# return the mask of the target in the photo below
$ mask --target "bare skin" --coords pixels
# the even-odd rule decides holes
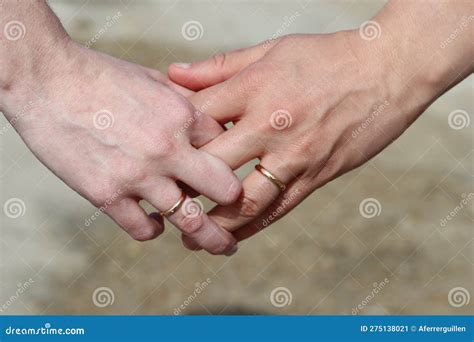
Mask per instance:
[[[241,240],[253,235],[285,215],[319,187],[369,160],[402,134],[434,100],[474,71],[471,26],[446,43],[447,39],[466,19],[472,24],[473,7],[471,1],[391,1],[370,23],[372,32],[363,29],[324,35],[291,35],[253,47],[219,55],[202,62],[172,65],[169,70],[169,77],[178,84],[199,92],[188,97],[195,106],[209,103],[205,112],[221,123],[234,122],[235,126],[206,145],[202,149],[222,159],[234,169],[256,158],[288,187],[282,192],[258,171],[251,172],[243,182],[243,193],[236,203],[226,206],[216,206],[209,214],[221,227],[234,232],[236,239]],[[184,235],[184,244],[192,249],[199,249],[199,243]]]
[[[197,148],[209,142],[224,131],[215,120],[197,112],[184,96],[191,93],[174,84],[158,72],[87,49],[71,41],[44,1],[27,2],[3,1],[0,5],[0,16],[2,27],[20,18],[23,32],[18,40],[14,31],[0,39],[0,109],[38,159],[67,184],[98,208],[105,208],[105,212],[136,240],[149,240],[163,232],[163,219],[155,213],[149,217],[137,202],[144,198],[159,211],[167,210],[177,202],[182,193],[175,181],[180,181],[220,204],[231,204],[241,192],[241,184],[228,165],[218,158]],[[236,251],[236,241],[230,233],[222,229],[204,213],[186,212],[186,208],[193,204],[188,196],[181,210],[169,217],[171,222],[211,253],[231,255]],[[27,103],[31,104],[26,111],[22,110]]]

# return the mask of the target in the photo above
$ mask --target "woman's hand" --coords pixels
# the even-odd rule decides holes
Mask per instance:
[[[191,93],[169,81],[158,72],[83,48],[66,38],[51,46],[51,53],[42,52],[48,58],[27,62],[27,71],[20,66],[15,74],[22,77],[9,79],[2,88],[1,108],[29,147],[42,162],[71,187],[114,220],[136,240],[153,239],[163,231],[163,219],[157,214],[149,216],[137,203],[144,198],[160,211],[168,210],[181,198],[181,191],[175,181],[180,181],[219,204],[226,205],[236,200],[241,189],[240,182],[224,162],[207,152],[195,149],[213,139],[223,131],[219,124],[208,116],[200,115],[179,91],[185,94]],[[169,217],[170,221],[212,254],[232,254],[237,246],[233,236],[216,225],[197,205],[187,198],[179,211]]]
[[[439,94],[469,74],[468,61],[469,51],[444,51],[440,61],[434,58],[440,53],[435,41],[424,41],[426,50],[413,54],[414,47],[408,44],[416,40],[405,31],[410,27],[394,20],[403,12],[403,5],[389,5],[389,12],[382,12],[377,23],[367,31],[350,31],[324,35],[293,35],[246,49],[220,55],[203,62],[172,65],[169,70],[170,78],[182,86],[201,91],[189,97],[192,103],[221,123],[234,122],[235,126],[206,145],[203,150],[219,157],[234,169],[258,157],[262,165],[287,186],[283,192],[256,169],[245,178],[241,198],[233,205],[216,207],[209,214],[218,224],[230,231],[240,240],[252,235],[282,217],[317,188],[372,158],[401,134]],[[421,14],[432,8],[411,8],[411,14]],[[190,248],[198,249],[192,239],[184,237],[185,244]],[[448,19],[454,22],[461,17],[462,10],[454,13]],[[459,76],[457,80],[451,77],[453,69],[458,69]],[[435,3],[428,5],[424,4],[420,7],[437,7]],[[417,25],[411,32],[416,37],[416,30],[420,30]],[[366,37],[374,33],[376,40]],[[401,33],[398,24],[405,28]],[[381,32],[369,32],[378,28]]]

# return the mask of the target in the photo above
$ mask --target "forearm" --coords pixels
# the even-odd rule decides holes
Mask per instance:
[[[389,2],[385,8],[372,19],[378,26],[378,38],[362,40],[358,37],[358,43],[369,48],[362,49],[363,53],[377,54],[373,68],[383,75],[392,90],[401,101],[399,105],[401,112],[416,113],[407,120],[411,121],[438,97],[472,73],[474,69],[472,40],[472,28],[474,27],[473,4],[471,0],[445,1],[411,1],[399,0]],[[371,60],[372,56],[362,56],[367,60]],[[363,35],[362,30],[359,34]]]
[[[45,81],[54,75],[54,61],[65,53],[65,45],[68,44],[69,38],[58,20],[45,1],[19,1],[8,0],[0,2],[0,20],[2,31],[2,39],[0,39],[0,110],[5,112],[7,117],[14,102],[20,102],[27,88],[30,88]]]
[[[393,55],[403,61],[418,66],[422,73],[431,73],[441,82],[445,82],[452,74],[466,76],[473,72],[474,66],[472,43],[472,28],[474,24],[474,8],[472,0],[442,1],[402,1],[398,0],[389,2],[386,9],[377,16],[376,20],[380,20],[392,41]]]

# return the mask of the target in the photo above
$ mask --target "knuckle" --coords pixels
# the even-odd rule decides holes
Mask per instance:
[[[289,34],[280,38],[277,43],[277,46],[281,48],[293,47],[294,45],[294,40],[300,35],[296,34]]]
[[[261,87],[267,75],[267,72],[271,67],[261,62],[256,62],[248,67],[241,77],[241,87],[247,91],[251,91]]]
[[[258,215],[260,211],[260,207],[257,201],[252,195],[248,194],[245,194],[239,198],[239,215],[245,218],[253,218]]]
[[[149,172],[147,168],[142,168],[144,167],[136,169],[135,167],[132,171],[133,173],[133,177],[135,184],[139,184],[145,181],[150,177]]]
[[[322,153],[321,149],[320,148],[318,152],[317,150],[317,146],[322,146],[318,144],[315,144],[315,142],[314,138],[302,136],[299,140],[295,142],[290,146],[289,145],[289,150],[298,158],[307,159],[311,156],[316,154],[317,152]]]
[[[86,192],[86,197],[95,207],[99,208],[103,206],[111,197],[120,192],[116,187],[105,184],[99,185],[95,184],[87,188]]]
[[[166,138],[162,138],[158,142],[154,142],[150,144],[148,144],[147,150],[147,154],[149,154],[150,155],[152,159],[160,159],[167,158],[175,153],[177,148],[175,143],[170,139]]]
[[[226,63],[227,56],[226,53],[221,53],[214,55],[212,58],[212,62],[214,66],[215,67],[221,69],[225,67]]]
[[[199,216],[183,216],[179,221],[179,226],[185,234],[190,235],[197,232],[199,230],[203,227],[203,219],[201,215],[197,215]]]

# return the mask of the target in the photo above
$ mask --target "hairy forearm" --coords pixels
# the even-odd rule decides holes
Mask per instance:
[[[12,101],[12,97],[21,98],[24,90],[44,81],[53,75],[54,60],[65,54],[65,47],[70,39],[58,20],[45,1],[23,1],[5,0],[0,3],[0,21],[2,29],[2,39],[0,39],[0,109],[8,115],[8,108]]]

